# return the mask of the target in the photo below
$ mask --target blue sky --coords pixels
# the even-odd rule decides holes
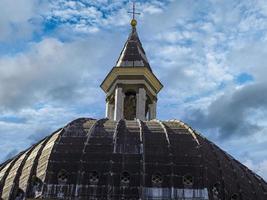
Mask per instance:
[[[266,63],[267,51],[267,5],[265,0],[172,0],[165,1],[150,0],[137,2],[138,11],[142,13],[138,18],[138,32],[154,72],[165,86],[159,95],[158,119],[181,119],[266,179],[267,179],[267,97]],[[31,0],[19,0],[14,3],[9,0],[0,0],[0,7],[0,163],[62,126],[78,117],[89,117],[100,118],[104,116],[105,96],[99,87],[105,76],[114,65],[130,31],[130,15],[126,12],[131,9],[130,1],[106,0],[59,0],[55,1]]]

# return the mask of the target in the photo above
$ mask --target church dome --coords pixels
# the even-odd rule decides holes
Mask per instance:
[[[267,200],[267,185],[264,180],[186,124],[178,120],[161,121],[157,119],[156,113],[158,94],[163,86],[152,71],[137,33],[135,23],[116,64],[100,85],[106,95],[106,117],[98,120],[89,118],[82,118],[75,120],[64,127],[56,131],[28,149],[22,152],[13,158],[0,165],[0,200],[48,199],[101,200],[203,200]]]
[[[267,200],[267,185],[265,181],[221,149],[181,121],[175,120],[164,121],[154,120],[149,121],[127,120],[112,121],[107,119],[98,120],[86,118],[81,118],[74,121],[65,126],[0,166],[0,194],[3,199],[41,198],[48,199],[157,199],[164,199],[239,200]]]

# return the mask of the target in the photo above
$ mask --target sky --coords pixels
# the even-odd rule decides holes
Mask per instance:
[[[138,0],[136,6],[141,15],[137,16],[138,21],[137,30],[153,71],[165,86],[158,96],[158,118],[162,120],[179,119],[185,122],[206,137],[267,180],[267,69],[266,65],[267,51],[267,5],[265,0],[168,0],[164,1],[154,0]],[[131,2],[127,0],[56,0],[19,0],[15,2],[8,0],[0,0],[0,162],[3,162],[74,119],[81,117],[103,118],[105,113],[105,95],[99,86],[104,78],[115,64],[131,29],[129,24],[131,17],[127,12],[131,9]]]

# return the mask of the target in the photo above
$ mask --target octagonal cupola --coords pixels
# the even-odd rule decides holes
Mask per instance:
[[[137,119],[144,120],[151,120],[156,118],[157,95],[163,86],[154,74],[151,68],[138,35],[136,27],[137,23],[135,19],[132,19],[131,24],[132,28],[129,36],[122,50],[115,67],[113,67],[100,86],[106,94],[106,117],[113,120],[118,120],[122,119],[131,120]]]

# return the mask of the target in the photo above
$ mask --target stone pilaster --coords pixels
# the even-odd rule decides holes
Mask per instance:
[[[115,108],[114,104],[110,104],[110,106],[109,119],[115,120],[114,119],[114,106]]]
[[[114,120],[114,105],[109,103],[107,100],[106,105],[106,113],[105,117],[111,119],[109,120]]]
[[[122,91],[122,88],[118,87],[117,87],[115,91],[115,105],[114,116],[114,120],[118,121],[119,120],[123,118],[123,114],[124,102],[124,96],[125,96]]]
[[[146,120],[145,112],[146,104],[146,98],[147,100],[146,94],[146,90],[143,88],[139,88],[139,91],[137,95],[137,105],[136,114],[136,118],[142,120]]]
[[[152,104],[149,104],[149,120],[157,119],[156,118],[156,111],[157,105],[156,100],[155,102],[154,100]]]

